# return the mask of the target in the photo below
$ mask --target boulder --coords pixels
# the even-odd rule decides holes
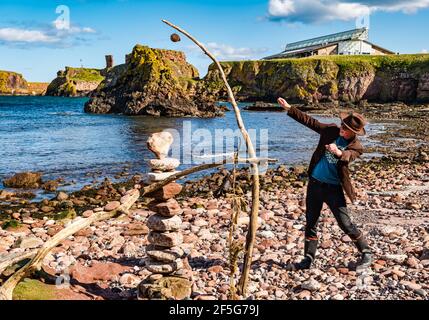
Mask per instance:
[[[42,178],[41,180],[42,175],[41,173],[33,172],[22,172],[24,173],[19,173],[3,181],[4,186],[10,188],[39,188],[42,183]]]
[[[182,300],[186,299],[190,297],[192,292],[192,282],[188,280],[183,278],[170,276],[167,276],[152,280],[150,277],[141,282],[138,288],[138,299],[157,299],[168,300],[172,299],[177,300]]]

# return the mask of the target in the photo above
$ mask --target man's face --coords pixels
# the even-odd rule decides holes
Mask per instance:
[[[355,133],[347,128],[344,124],[341,124],[340,132],[340,136],[347,140],[349,140],[355,137]]]

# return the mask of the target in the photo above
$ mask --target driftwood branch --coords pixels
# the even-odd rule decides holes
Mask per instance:
[[[123,203],[115,210],[109,212],[103,211],[98,212],[87,218],[77,219],[66,228],[57,233],[42,246],[28,263],[15,273],[0,287],[0,300],[12,300],[13,291],[17,284],[25,277],[41,269],[42,263],[47,254],[60,243],[80,230],[86,228],[96,221],[100,221],[115,217],[123,212],[127,212],[138,199],[140,195],[140,191],[136,190],[130,190],[127,195],[123,197]]]
[[[242,275],[240,279],[239,288],[241,294],[245,295],[246,291],[250,268],[252,261],[254,243],[257,229],[257,220],[259,209],[259,205],[260,201],[259,196],[260,183],[259,178],[259,169],[256,163],[251,163],[252,177],[252,204],[250,218],[249,230],[247,234],[244,263]],[[216,65],[221,75],[223,81],[227,89],[228,96],[235,113],[237,124],[245,141],[248,153],[250,158],[256,158],[256,154],[252,142],[246,129],[239,109],[231,88],[227,80],[226,76],[222,67],[218,60],[207,50],[203,44],[198,41],[186,31],[165,20],[161,20],[166,24],[175,29],[186,36],[198,46]]]
[[[16,253],[8,254],[4,256],[0,259],[0,274],[6,269],[10,266],[11,266],[24,260],[29,258],[33,258],[36,254],[37,253],[37,249],[36,249],[29,251],[20,253]]]

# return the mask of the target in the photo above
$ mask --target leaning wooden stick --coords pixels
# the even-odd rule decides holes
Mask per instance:
[[[257,221],[260,201],[259,196],[260,183],[259,182],[259,169],[257,163],[251,163],[252,175],[252,203],[249,228],[246,239],[245,256],[242,276],[241,276],[239,284],[239,290],[242,295],[246,294],[247,284],[252,260],[254,243],[257,229]],[[246,143],[248,153],[251,158],[256,158],[256,154],[251,140],[242,120],[241,114],[231,88],[221,65],[213,55],[198,41],[186,31],[165,20],[161,20],[166,24],[175,29],[186,36],[198,46],[202,49],[205,54],[214,62],[219,70],[223,81],[226,87],[230,102],[233,107],[235,113],[237,124]]]

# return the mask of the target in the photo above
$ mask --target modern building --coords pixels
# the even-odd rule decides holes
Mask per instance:
[[[380,55],[395,54],[391,51],[369,42],[369,30],[366,28],[361,28],[324,36],[311,39],[288,44],[287,44],[284,52],[278,54],[263,58],[264,59],[297,58],[313,56],[338,55]]]

